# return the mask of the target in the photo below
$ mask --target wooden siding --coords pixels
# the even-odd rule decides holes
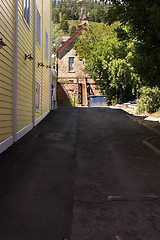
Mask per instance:
[[[13,35],[14,29],[14,5],[13,0],[1,0],[1,14],[1,36],[3,40],[7,45],[7,46],[0,50],[0,57],[1,61],[0,72],[0,142],[4,141],[5,140],[13,135],[13,129],[12,125],[13,125],[12,119],[13,107],[13,66],[14,44],[14,33]]]
[[[34,14],[34,8],[33,1],[31,1],[30,12],[30,25],[29,27],[24,19],[24,15],[23,13],[24,11],[23,0],[19,0],[18,7],[18,52],[17,73],[17,131],[19,131],[32,122],[33,110],[32,112],[33,100],[33,60],[25,60],[25,54],[31,54],[33,57],[34,37],[33,20]]]
[[[35,113],[36,119],[38,118],[49,110],[50,104],[50,68],[46,68],[46,64],[47,65],[50,65],[50,24],[51,14],[50,3],[51,5],[50,0],[47,1],[43,0],[44,1],[37,0],[36,3],[37,8],[41,16],[41,46],[39,46],[36,38],[36,79],[40,84],[40,111]],[[46,55],[46,30],[47,32],[49,37],[48,41],[49,57],[47,62]],[[42,62],[45,66],[43,67],[38,67],[38,62]],[[37,32],[37,28],[36,26],[36,30]],[[37,33],[36,31],[36,35],[37,37]],[[37,20],[37,15],[36,17]],[[37,10],[36,13],[37,14]]]
[[[33,60],[25,60],[25,54],[31,54],[33,57],[34,49],[34,1],[30,1],[31,4],[30,9],[30,25],[29,27],[23,17],[24,0],[18,0],[18,41],[17,64],[17,132],[21,130],[33,122],[33,80],[34,76],[33,67]],[[14,53],[14,30],[15,24],[14,20],[15,0],[1,0],[0,12],[1,16],[1,36],[7,45],[7,46],[0,50],[0,58],[1,62],[0,67],[0,143],[13,135],[13,75]],[[36,0],[36,7],[39,11],[41,16],[41,47],[37,43],[37,11],[35,11],[36,15],[35,18],[36,26],[36,48],[35,57],[36,61],[35,78],[40,84],[40,111],[34,114],[36,119],[40,117],[49,110],[50,104],[50,68],[46,68],[46,65],[50,65],[50,44],[51,38],[50,34],[51,14],[51,0]],[[48,34],[48,54],[49,52],[48,61],[46,58],[46,31]],[[43,62],[44,67],[38,67],[38,62]]]
[[[50,105],[49,106],[50,100],[50,68],[46,68],[47,65],[50,65],[50,29],[51,27],[50,22],[51,14],[50,1],[47,1],[43,0],[45,4],[44,3],[45,8],[43,8],[43,19],[45,19],[45,21],[43,21],[43,60],[45,67],[43,73],[43,91],[42,95],[43,97],[42,114],[44,114],[49,109]],[[48,35],[48,48],[49,52],[48,61],[46,58],[46,31]]]

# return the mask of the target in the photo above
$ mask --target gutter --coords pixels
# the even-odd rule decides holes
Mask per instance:
[[[17,58],[18,52],[18,0],[15,0],[15,13],[14,18],[15,16],[14,33],[14,61],[13,66],[14,70],[13,77],[13,141],[16,142],[17,140],[17,64],[18,56]]]
[[[36,0],[34,0],[34,40],[33,55],[33,59],[34,57],[33,62],[33,126],[35,126],[35,91],[36,79],[36,75],[35,77],[36,73]]]
[[[51,9],[50,7],[51,11],[51,19],[50,34],[50,65],[51,67],[52,57],[51,59],[52,53],[52,0],[51,1]],[[50,67],[50,110],[53,110],[51,109],[52,107],[52,102],[51,104],[52,100],[52,94],[51,93],[52,89],[51,85],[52,87],[52,72]]]

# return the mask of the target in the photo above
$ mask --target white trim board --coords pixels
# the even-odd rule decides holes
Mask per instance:
[[[35,126],[47,116],[50,111],[49,109],[48,111],[41,116],[35,120]]]
[[[13,136],[10,137],[2,142],[0,144],[0,154],[13,144],[14,142]],[[16,141],[17,141],[30,131],[33,127],[33,123],[30,124],[22,129],[16,133]],[[35,121],[35,126],[42,120],[47,116],[50,111],[49,109],[46,113],[45,113]]]
[[[2,142],[0,144],[0,154],[13,144],[13,136],[10,137]]]
[[[33,128],[33,123],[30,124],[19,131],[17,133],[17,141],[26,134]]]

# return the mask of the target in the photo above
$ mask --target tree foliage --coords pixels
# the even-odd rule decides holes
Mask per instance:
[[[151,86],[160,86],[160,23],[160,0],[140,0],[136,1],[130,0],[126,0],[122,1],[118,0],[111,0],[112,6],[106,14],[107,18],[106,19],[110,24],[118,20],[121,24],[125,25],[126,23],[130,25],[130,30],[132,37],[136,37],[138,41],[135,46],[136,52],[134,60],[134,65],[136,70],[143,80],[143,84]]]
[[[61,23],[61,28],[66,34],[69,30],[69,25],[67,20],[63,20]]]
[[[158,87],[154,87],[152,88],[144,86],[140,90],[139,88],[140,98],[138,105],[138,110],[137,108],[138,113],[147,112],[152,113],[160,110],[160,89]]]
[[[66,15],[66,19],[64,20],[78,20],[80,16],[81,9],[84,9],[88,17],[89,22],[90,21],[99,22],[103,22],[104,20],[104,13],[102,16],[102,12],[106,12],[109,8],[110,5],[102,3],[95,1],[91,1],[91,0],[79,2],[77,4],[77,1],[73,0],[69,0],[63,1],[59,0],[59,1],[54,0],[52,3],[52,13],[53,19],[52,19],[54,23],[57,23],[57,13],[63,17],[64,13]]]
[[[77,31],[77,27],[76,26],[72,26],[70,30],[70,36],[71,36]]]
[[[135,48],[135,44],[136,40],[130,39],[129,34],[129,28],[126,27],[122,29],[128,37],[128,39],[122,40],[120,41],[117,36],[118,35],[116,30],[120,28],[120,23],[115,23],[110,26],[100,23],[97,28],[93,29],[91,27],[87,27],[83,32],[79,40],[75,45],[75,49],[81,60],[85,59],[85,69],[94,80],[99,79],[98,83],[103,94],[106,94],[108,98],[108,102],[111,103],[111,101],[115,99],[119,102],[123,102],[129,100],[135,96],[137,87],[140,82],[140,79],[136,73],[132,64]]]

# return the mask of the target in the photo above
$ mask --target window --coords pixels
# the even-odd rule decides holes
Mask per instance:
[[[35,95],[36,99],[35,98],[36,101],[36,112],[39,112],[40,110],[40,83],[36,81],[36,97]]]
[[[37,42],[39,45],[40,47],[41,45],[41,17],[39,12],[37,8]]]
[[[30,0],[24,0],[24,18],[29,27],[30,27]]]
[[[74,57],[69,57],[69,71],[73,71],[74,69]]]
[[[46,31],[46,58],[48,61],[48,33]]]

